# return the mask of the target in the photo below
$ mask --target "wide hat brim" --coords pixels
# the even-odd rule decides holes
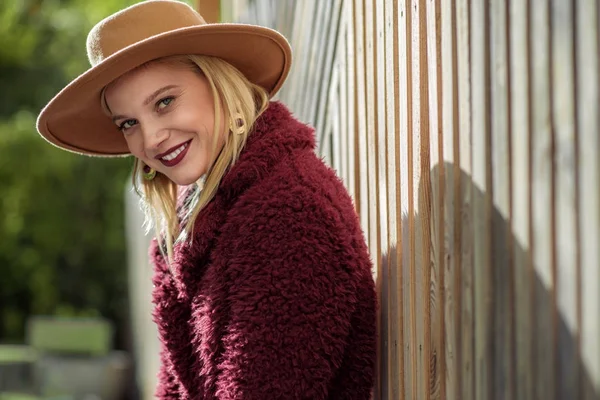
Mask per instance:
[[[152,60],[169,56],[193,54],[219,57],[237,68],[252,82],[264,88],[271,97],[277,93],[288,75],[291,64],[291,49],[286,39],[276,31],[265,27],[241,24],[207,24],[177,29],[142,40],[113,54],[75,79],[52,99],[38,116],[37,131],[50,143],[63,149],[80,154],[109,157],[122,156],[130,154],[123,135],[101,108],[101,93],[104,87],[125,73]]]

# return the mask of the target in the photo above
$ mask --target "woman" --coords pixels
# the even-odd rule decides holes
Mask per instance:
[[[183,3],[167,0],[151,0],[132,6],[103,20],[89,32],[87,47],[92,68],[73,81],[50,101],[38,118],[38,132],[51,143],[63,149],[87,155],[107,156],[134,155],[134,180],[150,221],[157,233],[150,252],[155,265],[154,288],[155,317],[162,345],[158,398],[167,399],[368,399],[374,379],[376,299],[368,253],[352,202],[338,177],[316,157],[314,133],[310,128],[294,119],[283,104],[269,101],[283,83],[290,67],[291,51],[283,36],[264,27],[229,24],[206,24],[198,13]]]

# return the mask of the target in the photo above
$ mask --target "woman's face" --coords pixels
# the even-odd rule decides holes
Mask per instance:
[[[165,175],[178,185],[188,185],[196,181],[206,173],[212,161],[213,138],[215,115],[212,92],[207,79],[201,74],[184,65],[159,63],[153,63],[126,74],[110,84],[105,91],[105,99],[114,122],[122,132],[132,154],[152,168]],[[216,152],[220,152],[224,139],[224,127],[220,134]]]

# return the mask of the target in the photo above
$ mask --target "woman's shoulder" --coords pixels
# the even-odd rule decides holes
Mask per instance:
[[[297,260],[299,269],[305,265],[307,254],[318,255],[320,271],[324,273],[357,273],[356,277],[370,270],[369,257],[357,216],[350,197],[339,178],[318,156],[302,152],[276,167],[270,175],[246,191],[229,211],[221,232],[219,249],[231,259],[248,255],[253,257],[259,255],[267,259],[280,259]],[[318,264],[308,262],[313,267]]]
[[[255,219],[260,215],[275,218],[283,218],[292,217],[292,224],[309,223],[322,224],[326,221],[358,221],[352,201],[343,183],[333,170],[328,166],[311,150],[297,152],[277,165],[266,177],[246,191],[237,201],[233,211],[234,217],[241,220]],[[351,223],[347,228],[354,229],[355,225]]]

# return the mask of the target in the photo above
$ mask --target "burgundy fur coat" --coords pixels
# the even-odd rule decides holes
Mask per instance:
[[[158,326],[162,349],[157,397],[161,399],[267,400],[272,399],[369,399],[373,383],[376,352],[376,297],[368,252],[351,199],[339,179],[314,153],[315,142],[313,130],[297,121],[281,103],[273,102],[258,121],[239,160],[224,177],[215,198],[198,217],[192,244],[176,245],[172,275],[154,241],[151,252],[155,265],[153,300],[155,304],[154,319]]]

